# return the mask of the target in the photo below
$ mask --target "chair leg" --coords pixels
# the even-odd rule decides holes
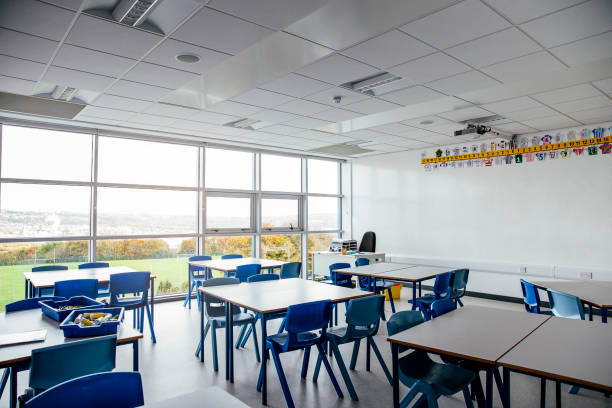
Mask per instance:
[[[492,370],[498,392],[503,402],[504,398],[504,393],[503,384],[500,373],[499,372],[499,368],[497,367],[493,367]]]
[[[195,288],[197,302],[198,308],[198,312],[202,311],[201,310],[201,299],[200,292],[198,289],[201,285],[198,281]]]
[[[391,288],[390,288],[386,291],[388,291],[388,293],[391,309],[393,314],[394,313],[396,312],[393,298],[391,290]]]
[[[243,339],[244,338],[247,327],[246,325],[243,325],[237,338],[237,340],[235,344],[235,348],[238,349],[239,349],[240,346]]]
[[[470,395],[469,389],[467,386],[462,389],[466,405],[467,408],[473,408],[473,404]]]
[[[580,387],[574,385],[570,387],[568,391],[569,394],[577,394],[579,392],[580,388]]]
[[[269,359],[269,350],[267,347],[266,349],[264,361],[260,367],[260,372],[256,388],[258,392],[261,392],[261,390],[263,382],[263,364],[267,364],[267,362]]]
[[[359,400],[350,377],[343,360],[342,356],[336,343],[330,341],[331,346],[336,359],[336,362],[343,378],[347,389],[352,400],[357,401]]]
[[[472,383],[472,391],[475,397],[477,404],[479,408],[484,408],[485,406],[485,401],[484,392],[481,381],[480,376],[478,372],[474,373],[476,374],[474,381]]]
[[[408,392],[400,401],[400,408],[404,408],[408,406],[408,405],[415,397],[419,392],[417,387],[413,386]],[[423,399],[427,400],[426,399],[425,395],[422,395],[413,406],[414,407],[418,407],[420,403],[421,404]]]
[[[156,343],[156,338],[154,330],[153,323],[150,310],[149,305],[147,302],[145,306],[148,319],[152,340],[153,343]]]
[[[261,360],[259,350],[257,335],[255,323],[254,321],[252,324],[251,322],[251,327],[253,335],[253,342],[255,350],[256,359],[258,363],[262,361]],[[266,341],[266,339],[262,339],[262,341]]]
[[[320,354],[319,354],[317,358],[317,363],[316,361],[315,369],[313,375],[313,382],[317,382],[320,369],[322,361],[322,358]]]
[[[306,378],[308,369],[310,354],[311,348],[310,346],[305,349],[303,359],[301,374],[301,378],[304,379]]]
[[[560,408],[562,399],[561,398],[561,384],[559,381],[555,381],[555,397],[556,407]]]
[[[335,324],[337,327],[338,323],[338,304],[334,304],[334,316]]]
[[[457,298],[457,300],[458,304],[462,307],[464,306],[460,298]]]
[[[354,370],[356,365],[357,360],[360,346],[360,343],[361,339],[359,339],[354,341],[353,345],[353,349],[351,359],[350,366],[349,366],[351,370]]]
[[[137,311],[138,323],[138,328],[141,333],[143,332],[144,328],[144,314],[142,308],[139,308]]]
[[[241,340],[239,336],[239,338],[236,344],[236,348],[244,348],[248,339],[251,334],[252,330],[253,329],[249,326],[246,332],[242,338]]]
[[[322,361],[328,373],[339,398],[343,398],[344,396],[341,390],[327,358],[324,350],[321,343],[317,343],[317,348],[322,359]]]
[[[370,371],[370,343],[366,341],[366,371]]]
[[[211,334],[212,351],[213,357],[213,368],[215,372],[218,372],[218,364],[217,345],[216,326],[214,325],[210,328],[212,329]],[[203,345],[202,346],[202,352],[204,352]]]
[[[196,350],[195,356],[198,357],[199,357],[199,353],[202,352],[202,344],[200,341]],[[204,332],[204,334],[203,338],[205,339],[210,327],[210,323],[211,322],[207,321]],[[202,360],[203,362],[203,358],[202,356]]]
[[[270,353],[271,351],[272,357],[274,362],[281,386],[288,408],[294,408],[295,406],[293,401],[291,395],[284,372],[278,353],[275,348],[271,348]]]
[[[186,307],[188,303],[192,292],[195,284],[195,281],[193,281],[190,288],[189,289],[186,298],[184,302],[183,307]]]
[[[1,398],[5,387],[8,381],[9,377],[9,368],[5,368],[3,372],[2,378],[0,382],[0,398]]]
[[[278,334],[282,333],[284,331],[286,323],[286,318],[287,317],[283,318],[282,322],[278,331]]]
[[[371,346],[389,382],[391,386],[392,384],[392,377],[376,344],[373,338],[368,336],[367,340],[368,342]]]

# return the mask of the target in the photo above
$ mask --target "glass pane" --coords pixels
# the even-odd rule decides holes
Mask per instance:
[[[207,203],[206,210],[206,230],[232,229],[251,229],[251,199],[247,197],[226,197],[208,196],[206,199]]]
[[[21,237],[51,237],[74,236],[89,236],[90,187],[3,183],[1,187],[0,214],[0,236],[4,238]]]
[[[189,146],[164,143],[106,137],[100,137],[98,143],[98,178],[99,182],[136,184],[179,186],[196,187],[198,172],[198,148],[194,146]]]
[[[338,238],[338,233],[322,233],[320,234],[308,234],[308,266],[307,270],[309,275],[310,277],[313,270],[312,261],[312,252],[319,251],[326,251],[330,248],[332,240]],[[325,275],[329,274],[326,271]]]
[[[301,159],[296,157],[280,156],[261,154],[261,189],[265,191],[276,191],[301,192]]]
[[[2,125],[2,176],[6,178],[19,178],[76,181],[91,181],[92,135],[13,126]]]
[[[114,188],[100,187],[98,191],[98,235],[134,235],[157,234],[173,234],[197,232],[197,191],[182,191]]]
[[[206,148],[205,161],[205,188],[212,188],[235,189],[249,190],[253,190],[253,153],[218,149]]]
[[[273,259],[292,262],[301,260],[301,235],[294,234],[290,235],[285,234],[283,235],[261,235],[261,257],[269,259]]]
[[[277,228],[287,228],[296,229],[299,227],[298,216],[299,201],[295,199],[261,199],[262,217],[262,229]]]
[[[252,257],[252,236],[209,236],[205,238],[205,254],[210,256],[214,259],[220,259],[223,254],[241,254],[245,257]],[[214,276],[222,276],[222,274],[217,274],[213,271]]]
[[[0,243],[0,312],[4,311],[4,305],[24,298],[24,272],[31,271],[31,267],[56,263],[67,266],[71,269],[75,269],[79,263],[86,262],[88,258],[88,241],[57,241],[51,242]]]
[[[96,260],[107,262],[112,266],[127,266],[140,271],[149,271],[156,277],[155,282],[156,295],[162,294],[187,292],[187,258],[195,253],[195,245],[192,245],[193,238],[158,238],[156,239],[139,239],[105,240],[97,241],[96,250]]]
[[[338,194],[339,190],[339,163],[337,162],[322,160],[308,159],[308,190],[310,193],[329,194]]]
[[[308,197],[308,226],[309,230],[337,230],[339,227],[338,219],[339,203],[340,198],[328,197]]]

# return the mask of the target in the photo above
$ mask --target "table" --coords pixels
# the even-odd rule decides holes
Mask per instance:
[[[6,334],[31,330],[46,329],[47,333],[45,341],[0,347],[0,368],[9,368],[10,378],[10,407],[14,408],[17,404],[17,371],[25,369],[29,366],[32,350],[84,339],[85,338],[65,338],[62,331],[58,328],[59,323],[51,319],[42,313],[40,309],[29,310],[7,313],[0,313],[0,334]],[[133,344],[133,370],[138,372],[138,339],[143,338],[143,334],[125,324],[120,324],[117,336],[117,345]]]
[[[509,395],[510,386],[508,370],[516,371],[527,374],[559,381],[570,384],[602,391],[608,393],[612,392],[612,329],[607,325],[585,321],[569,319],[553,316],[498,360],[498,364],[504,368],[504,385]],[[559,386],[557,389],[557,404],[559,407],[561,395]]]
[[[216,386],[212,386],[171,398],[150,404],[145,404],[145,407],[154,408],[173,408],[177,407],[190,408],[219,407],[228,408],[248,408],[248,406],[227,392]]]
[[[582,281],[532,281],[531,283],[544,290],[550,289],[570,294],[580,298],[582,302],[588,304],[589,314],[589,320],[592,320],[592,306],[598,307],[601,311],[602,322],[607,324],[607,312],[608,308],[612,308],[612,282]]]
[[[316,276],[329,276],[329,266],[334,263],[344,262],[353,265],[357,258],[365,258],[369,259],[370,263],[383,262],[385,261],[385,253],[379,252],[359,252],[351,254],[342,254],[342,252],[318,251],[314,251],[309,254],[312,260],[312,274],[310,278],[314,280]]]
[[[262,404],[267,405],[267,391],[266,344],[266,321],[269,314],[286,310],[289,306],[313,301],[330,300],[334,303],[342,302],[357,298],[374,295],[370,292],[348,288],[298,278],[280,280],[207,287],[199,287],[201,293],[210,295],[225,301],[226,315],[226,380],[233,382],[234,377],[233,362],[233,317],[230,306],[235,305],[252,311],[260,316],[262,336],[261,348],[263,381],[262,388]],[[203,302],[204,296],[201,296],[200,321],[201,325],[200,336],[202,347],[204,347],[204,316],[205,306]],[[202,349],[201,360],[203,362],[204,349]]]
[[[487,407],[492,407],[493,394],[492,377],[496,361],[513,347],[548,320],[550,316],[501,309],[471,306],[466,306],[392,336],[387,339],[392,344],[393,376],[393,391],[394,407],[399,407],[398,346],[405,346],[437,354],[450,356],[482,363],[489,366],[486,372],[486,384],[485,399]]]

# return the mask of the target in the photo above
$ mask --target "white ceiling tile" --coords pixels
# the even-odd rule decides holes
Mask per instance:
[[[387,144],[375,143],[364,143],[366,144],[361,144],[359,145],[365,148],[375,150],[381,152],[388,152],[388,153],[401,151],[407,149],[404,147],[396,146]]]
[[[176,118],[172,118],[163,116],[146,114],[147,113],[139,113],[129,118],[129,122],[132,122],[140,124],[148,124],[154,126],[167,126],[176,121]]]
[[[184,119],[181,119],[171,124],[171,128],[175,128],[180,130],[179,133],[184,130],[191,131],[199,131],[203,132],[208,131],[215,128],[215,126],[211,124],[197,121],[193,121]]]
[[[223,53],[169,38],[166,39],[148,55],[144,60],[153,63],[199,74],[204,74],[213,67],[217,65],[231,56],[230,54]],[[185,63],[175,59],[178,54],[196,54],[201,59],[196,63]]]
[[[470,71],[453,76],[428,83],[427,86],[448,95],[457,95],[466,92],[473,91],[494,86],[499,85],[499,82],[477,71]]]
[[[261,129],[261,130],[269,133],[273,133],[281,135],[293,135],[295,134],[303,131],[303,129],[301,128],[277,124],[278,125],[269,126]]]
[[[143,112],[148,114],[157,115],[180,119],[189,117],[197,113],[197,109],[188,108],[180,106],[163,103],[155,103],[149,105]]]
[[[34,36],[0,28],[0,54],[21,58],[44,63],[48,62],[57,46],[58,42]]]
[[[364,114],[373,114],[394,109],[400,107],[400,105],[383,100],[375,98],[370,98],[365,100],[351,104],[346,106],[346,109],[356,112]]]
[[[393,135],[400,136],[406,136],[414,133],[420,130],[400,123],[388,123],[390,124],[381,125],[370,128],[370,129]]]
[[[400,142],[407,140],[403,138],[398,136],[386,134],[384,133],[380,133],[379,136],[368,139],[362,138],[358,138],[361,140],[369,140],[376,143],[381,143],[398,145],[399,146],[400,145],[395,143]]]
[[[45,2],[76,11],[80,6],[83,1],[84,0],[45,0]]]
[[[443,49],[481,36],[486,35],[510,26],[508,22],[478,0],[467,0],[401,27],[400,29],[436,47]]]
[[[487,110],[499,114],[503,114],[523,110],[537,108],[543,106],[539,103],[530,98],[525,96],[526,97],[520,97],[482,105],[481,107]]]
[[[120,121],[127,120],[135,114],[132,112],[125,111],[92,106],[86,106],[81,112],[83,115]]]
[[[521,121],[526,125],[542,131],[547,130],[576,126],[580,125],[580,123],[569,118],[565,116],[556,114],[557,115],[546,117],[527,120]]]
[[[272,140],[278,138],[278,135],[276,134],[259,131],[252,131],[247,134],[249,138],[260,140]]]
[[[403,77],[407,77],[418,83],[423,83],[446,77],[470,70],[470,67],[442,53],[436,53],[390,68],[389,71]]]
[[[59,67],[50,66],[41,81],[53,84],[73,87],[79,89],[83,89],[95,91],[102,91],[108,87],[114,80],[113,78]]]
[[[207,123],[211,124],[220,125],[228,123],[237,120],[241,119],[240,117],[222,114],[205,111],[201,111],[192,116],[188,117],[189,120],[194,121],[198,121]]]
[[[478,39],[473,41],[450,48],[447,52],[465,62],[475,67],[481,67],[535,52],[541,50],[540,46],[525,35],[515,28],[510,28]]]
[[[599,122],[610,121],[612,117],[612,106],[605,107],[594,109],[590,109],[582,111],[574,112],[570,115],[575,119],[585,123],[590,124]]]
[[[573,86],[536,94],[532,95],[532,97],[541,102],[547,104],[556,104],[573,100],[597,96],[601,96],[602,93],[589,84],[581,84]]]
[[[427,143],[422,141],[409,139],[403,139],[396,141],[392,142],[393,145],[407,148],[412,149],[419,149],[428,147],[433,146],[433,144]]]
[[[456,110],[439,114],[438,116],[454,121],[464,121],[470,119],[484,117],[493,115],[492,113],[479,107],[472,106],[474,107],[470,107]]]
[[[608,32],[603,34],[581,40],[575,42],[550,49],[551,52],[563,61],[570,66],[577,66],[600,60],[609,58],[612,53],[612,32]]]
[[[151,101],[156,101],[167,95],[171,91],[168,89],[139,83],[125,80],[120,80],[111,87],[107,92],[110,94],[120,96]]]
[[[234,101],[255,106],[259,106],[267,108],[272,108],[288,102],[294,99],[292,97],[256,88],[231,99]]]
[[[458,142],[457,138],[449,136],[443,135],[433,132],[423,130],[420,134],[415,135],[413,138],[427,143],[438,145],[454,144]]]
[[[110,119],[101,118],[85,115],[81,113],[80,113],[73,119],[75,120],[90,123],[96,124],[111,125],[116,125],[121,121]]]
[[[312,64],[306,66],[296,71],[298,73],[316,79],[336,85],[357,80],[376,74],[378,70],[370,66],[338,54],[334,54],[324,58]]]
[[[411,119],[402,121],[399,123],[406,125],[424,129],[428,129],[443,125],[454,123],[453,121],[443,118],[433,115],[435,116],[428,116]]]
[[[69,26],[75,14],[74,12],[37,1],[29,0],[9,1],[0,1],[0,26],[25,33],[58,41],[61,40]]]
[[[524,80],[537,75],[543,75],[556,70],[565,69],[565,66],[546,51],[536,52],[536,53],[520,57],[507,61],[488,66],[480,69],[484,72],[505,83]]]
[[[300,118],[286,122],[285,125],[293,126],[304,129],[313,129],[328,125],[334,122],[314,118],[302,117]]]
[[[483,0],[488,4],[515,23],[518,24],[559,10],[581,2],[584,0],[539,0],[535,1],[531,0]]]
[[[379,97],[379,98],[405,106],[429,101],[445,97],[445,95],[422,86],[416,86],[414,87],[408,88],[401,90],[388,93]]]
[[[156,131],[160,128],[160,127],[161,126],[148,123],[136,123],[129,121],[123,121],[116,124],[119,126],[134,129],[141,131],[145,130]]]
[[[308,131],[303,131],[295,134],[295,137],[298,137],[306,139],[318,140],[322,140],[326,141],[333,135],[329,133],[313,130],[306,130]]]
[[[394,30],[374,38],[352,47],[342,52],[343,54],[364,62],[370,65],[384,69],[435,52],[435,49],[397,30]]]
[[[494,128],[500,131],[505,132],[516,134],[523,134],[535,131],[536,129],[527,126],[520,123],[514,122],[503,124],[494,126]]]
[[[362,129],[354,131],[348,132],[343,135],[359,140],[366,140],[368,141],[377,140],[382,137],[388,136],[394,136],[382,132],[375,131],[368,129]]]
[[[294,100],[289,102],[278,106],[276,109],[281,111],[288,112],[299,115],[308,116],[312,114],[324,111],[329,109],[330,106],[306,100],[298,99]]]
[[[568,113],[571,117],[571,112],[581,111],[589,109],[593,109],[605,107],[612,106],[612,99],[606,95],[601,95],[577,100],[564,102],[552,105],[551,106],[555,109],[563,113]]]
[[[214,132],[216,134],[227,136],[233,136],[233,137],[242,135],[246,133],[250,132],[250,130],[231,127],[229,126],[216,126],[213,128],[211,128],[210,132]]]
[[[541,107],[517,111],[504,114],[504,116],[515,121],[526,123],[523,121],[527,120],[553,116],[558,115],[558,113],[550,108],[545,106],[541,106]]]
[[[106,94],[102,94],[92,102],[92,105],[102,107],[122,110],[135,112],[139,112],[151,105],[151,102],[147,101]]]
[[[129,69],[133,65],[137,62],[136,60],[75,46],[64,44],[60,48],[58,53],[53,60],[53,65],[69,68],[106,76],[118,77]]]
[[[226,100],[215,104],[207,108],[208,111],[241,117],[248,117],[253,114],[264,109],[263,108],[246,104]]]
[[[189,72],[178,70],[144,62],[140,62],[124,76],[124,79],[172,89],[176,89],[195,79],[199,78],[199,75]]]
[[[36,85],[35,81],[26,80],[10,77],[0,75],[0,91],[10,93],[26,95],[31,95]]]
[[[431,127],[428,130],[448,136],[454,137],[454,132],[461,129],[465,129],[465,125],[462,124],[453,123],[449,124],[445,124]]]
[[[173,38],[204,47],[234,55],[254,44],[273,32],[273,31],[255,24],[217,11],[206,7],[203,8],[175,31],[172,35]]]
[[[531,21],[521,25],[522,29],[544,46],[548,48],[573,41],[579,40],[589,36],[612,30],[612,3],[608,0],[592,0],[583,3]]]
[[[354,92],[342,87],[333,87],[314,94],[306,96],[305,99],[335,107],[342,106],[346,106],[350,104],[370,98],[369,96]],[[334,97],[341,96],[340,103],[334,102]]]
[[[360,114],[350,111],[338,108],[334,108],[326,111],[311,115],[312,117],[320,119],[329,121],[336,122],[353,119],[361,115]]]
[[[17,78],[38,81],[45,67],[45,64],[34,62],[27,60],[0,55],[0,74]]]
[[[152,11],[147,17],[147,21],[156,26],[162,33],[167,34],[172,31],[198,8],[200,7],[201,2],[190,0],[175,0],[171,1],[161,1],[156,4]]]
[[[606,79],[594,82],[593,83],[596,87],[606,93],[611,94],[612,94],[612,78],[607,78],[609,79]]]
[[[294,114],[279,111],[275,110],[263,110],[249,116],[250,119],[254,119],[266,122],[270,124],[275,124],[285,122],[299,118],[299,116]]]
[[[326,89],[332,88],[332,85],[300,75],[292,73],[260,86],[260,88],[292,96],[298,98],[317,93]]]
[[[134,59],[139,59],[158,42],[161,41],[162,37],[145,31],[133,28],[120,24],[81,14],[70,31],[66,43],[80,46]]]

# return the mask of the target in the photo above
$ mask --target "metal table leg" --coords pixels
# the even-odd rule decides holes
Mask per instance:
[[[10,372],[10,381],[9,379],[10,385],[10,407],[12,408],[16,408],[17,406],[17,370],[14,366],[9,368]]]
[[[261,330],[261,339],[262,337],[261,346],[262,351],[261,356],[261,365],[262,379],[262,405],[267,405],[267,355],[266,351],[267,347],[266,314],[260,314]],[[252,334],[255,335],[255,333]]]
[[[601,307],[602,323],[607,323],[607,308],[603,307],[602,309]]]
[[[502,405],[506,408],[510,408],[510,371],[508,368],[504,367],[502,372],[503,378],[503,386]]]
[[[137,339],[133,341],[133,371],[138,371],[139,369],[139,352],[138,339]]]
[[[393,386],[393,408],[399,408],[400,404],[399,393],[399,372],[398,349],[398,345],[394,343],[391,343],[392,355]]]
[[[187,270],[188,278],[188,287],[187,285],[188,292],[187,296],[188,302],[188,308],[191,309],[191,273],[189,270],[189,265]],[[197,288],[196,289],[197,291]]]
[[[485,399],[485,407],[488,408],[492,408],[493,398],[493,372],[492,374],[493,367],[488,367],[486,371],[486,381],[485,388],[486,386]]]

